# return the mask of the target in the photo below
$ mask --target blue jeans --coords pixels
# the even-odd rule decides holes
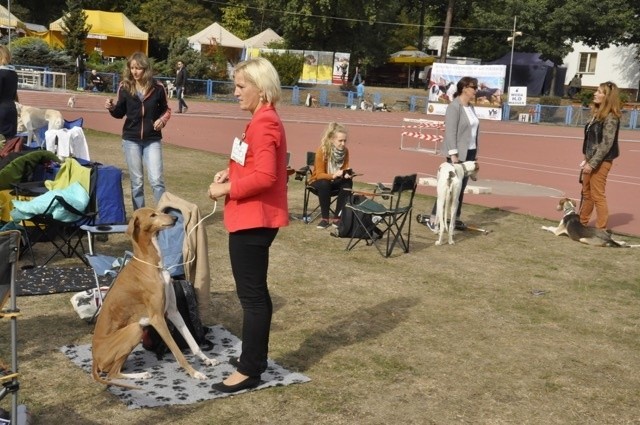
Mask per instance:
[[[163,173],[162,148],[161,141],[137,142],[127,140],[123,140],[122,145],[130,176],[132,201],[134,211],[145,206],[144,189],[144,167],[146,167],[148,179],[153,191],[154,200],[157,203],[162,195],[165,191],[165,187]]]
[[[176,87],[176,95],[178,99],[178,110],[180,113],[183,112],[183,108],[185,109],[189,108],[184,100],[184,87],[180,86],[181,87]]]

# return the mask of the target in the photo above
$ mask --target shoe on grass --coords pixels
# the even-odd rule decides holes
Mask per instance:
[[[316,227],[319,229],[326,229],[330,227],[330,224],[328,220],[324,219],[322,219],[318,224]]]

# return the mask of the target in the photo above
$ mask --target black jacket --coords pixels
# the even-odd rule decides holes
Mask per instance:
[[[175,86],[178,87],[183,87],[186,85],[187,79],[187,74],[186,67],[184,66],[179,70],[177,72],[175,82]]]
[[[592,168],[596,168],[605,160],[613,160],[619,156],[618,136],[620,123],[618,118],[610,114],[602,121],[591,121],[585,127],[584,138],[582,152]]]
[[[121,84],[118,90],[118,98],[114,108],[109,112],[113,117],[118,118],[126,117],[122,134],[123,139],[137,142],[144,141],[153,141],[162,140],[162,135],[161,131],[153,129],[153,123],[159,118],[163,120],[166,124],[170,118],[171,114],[171,110],[168,106],[166,93],[164,87],[160,82],[153,80],[151,87],[142,102],[138,96],[132,96],[128,91],[123,89]]]

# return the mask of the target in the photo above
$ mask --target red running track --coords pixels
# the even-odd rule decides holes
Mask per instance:
[[[549,126],[512,122],[482,121],[479,145],[480,179],[474,184],[492,188],[492,194],[465,194],[465,202],[556,220],[560,218],[555,208],[557,197],[566,196],[579,200],[578,165],[581,160],[582,128]],[[434,176],[438,166],[443,160],[442,156],[400,149],[400,138],[404,118],[427,118],[423,113],[395,112],[390,113],[355,111],[337,108],[312,108],[289,106],[278,107],[286,129],[292,167],[297,168],[305,164],[306,152],[316,150],[326,123],[336,120],[348,126],[349,132],[348,146],[351,152],[351,168],[364,175],[359,179],[369,182],[390,182],[395,175],[417,172],[421,177]],[[242,133],[250,117],[234,103],[199,102],[191,100],[188,114],[174,114],[163,133],[166,143],[217,153],[229,153],[232,139]],[[640,220],[636,220],[640,194],[640,178],[637,165],[640,161],[640,131],[621,130],[620,135],[621,156],[615,160],[608,180],[607,193],[610,210],[609,227],[616,233],[640,236]],[[67,108],[69,94],[20,91],[20,100],[27,105],[58,108],[68,120],[83,116],[87,128],[119,134],[124,122],[111,118],[103,107],[105,95],[76,94],[76,109]],[[435,188],[421,186],[420,193],[435,195]],[[175,112],[177,108],[176,101],[171,100]],[[216,170],[210,170],[210,178]]]

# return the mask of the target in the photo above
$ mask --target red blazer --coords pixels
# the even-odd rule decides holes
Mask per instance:
[[[248,146],[243,167],[233,160],[229,160],[229,179],[231,183],[231,192],[225,197],[224,224],[229,232],[261,227],[276,228],[288,225],[289,219],[287,197],[287,148],[284,127],[273,106],[264,106],[255,113],[245,130],[244,139]]]

